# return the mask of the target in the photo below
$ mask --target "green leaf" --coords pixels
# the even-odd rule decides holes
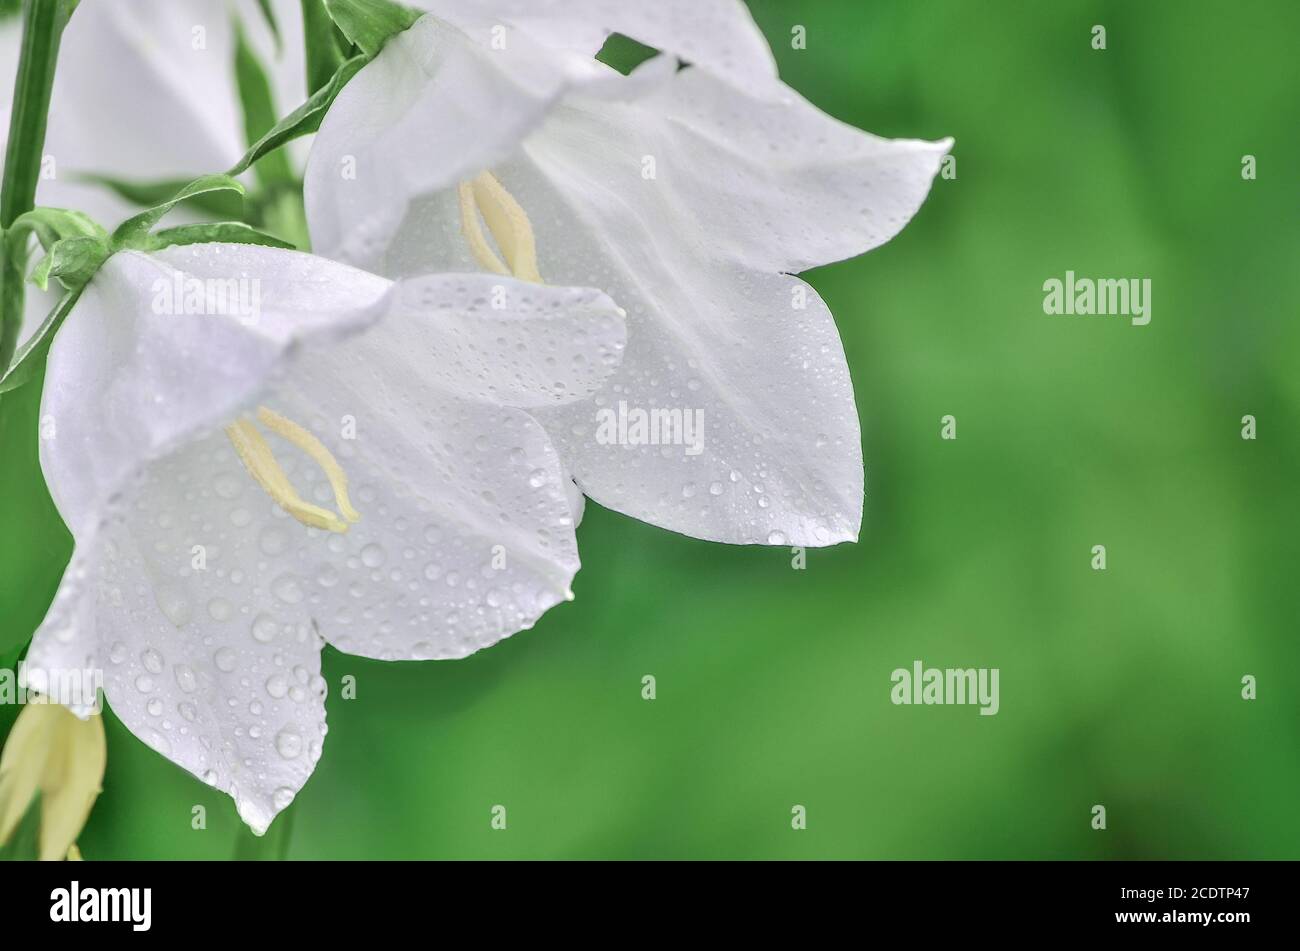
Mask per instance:
[[[282,37],[277,19],[273,10],[271,0],[258,0],[258,5],[274,39],[277,55],[283,49]]]
[[[388,0],[325,0],[329,14],[342,33],[368,56],[373,58],[391,36],[409,29],[424,13]]]
[[[309,95],[325,87],[346,58],[341,45],[348,42],[335,26],[326,9],[323,0],[301,0],[306,58],[307,88]]]
[[[150,208],[165,202],[190,183],[188,179],[176,179],[149,181],[131,181],[95,174],[76,174],[75,180],[106,187],[125,200],[145,208]],[[229,218],[239,214],[241,202],[237,195],[233,199],[229,192],[218,191],[198,194],[185,201],[186,206],[220,218]]]
[[[345,85],[369,60],[364,56],[358,56],[344,62],[326,85],[313,94],[309,99],[280,121],[255,144],[227,174],[232,177],[241,174],[264,156],[290,141],[317,131],[329,107]]]
[[[154,250],[172,246],[219,242],[258,245],[293,250],[295,245],[260,231],[242,222],[217,222],[185,225],[159,231],[150,236],[149,248]]]
[[[39,789],[34,795],[25,813],[6,842],[0,845],[0,861],[34,861],[39,859],[39,838],[41,813],[40,793]]]
[[[235,26],[236,42],[234,68],[243,114],[246,143],[251,146],[275,126],[277,116],[270,82],[255,52],[248,43],[242,26],[236,18]],[[287,154],[283,152],[267,153],[255,168],[258,178],[265,185],[293,181],[293,174]]]
[[[68,292],[17,352],[13,365],[0,381],[0,395],[14,390],[31,381],[43,367],[54,333],[74,307],[82,292],[81,287]]]
[[[118,227],[111,237],[113,250],[125,248],[145,248],[148,244],[149,232],[173,207],[196,196],[212,192],[231,191],[243,196],[245,189],[235,178],[231,175],[217,174],[204,176],[190,183],[177,192],[169,199],[129,219]]]

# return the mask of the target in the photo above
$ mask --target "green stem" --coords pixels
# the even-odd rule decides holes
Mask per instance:
[[[33,208],[41,170],[49,104],[62,33],[79,0],[24,0],[23,31],[3,173],[0,183],[0,231],[7,229],[21,215]],[[22,324],[25,292],[24,287],[27,254],[25,242],[6,243],[0,244],[0,373],[7,369],[12,358]]]

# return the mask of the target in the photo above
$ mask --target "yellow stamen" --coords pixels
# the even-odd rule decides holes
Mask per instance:
[[[357,522],[361,516],[351,505],[347,490],[348,482],[346,474],[335,458],[318,438],[295,422],[264,407],[258,407],[257,416],[263,424],[307,453],[323,470],[333,490],[339,511],[348,522]]]
[[[458,188],[462,230],[477,261],[490,271],[536,283],[543,283],[537,267],[535,239],[529,218],[522,207],[491,173],[484,171],[470,181],[461,182]],[[505,264],[489,244],[479,222],[480,214],[505,258]]]
[[[225,431],[245,467],[267,494],[286,512],[305,525],[343,534],[360,516],[351,505],[347,495],[347,479],[336,460],[318,439],[297,424],[261,406],[257,415],[268,427],[305,451],[326,473],[343,517],[334,512],[303,500],[286,475],[263,437],[250,420],[241,419],[225,427]]]

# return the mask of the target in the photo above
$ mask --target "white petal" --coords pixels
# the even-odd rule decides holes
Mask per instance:
[[[555,122],[528,142],[528,155],[494,170],[532,217],[542,276],[557,281],[580,280],[600,285],[627,308],[629,340],[623,363],[598,397],[582,405],[533,411],[545,424],[581,489],[600,503],[646,521],[694,536],[735,543],[823,545],[856,538],[861,517],[863,481],[859,431],[850,378],[834,323],[815,291],[794,277],[758,271],[730,258],[729,247],[701,243],[702,223],[693,221],[664,184],[644,181],[628,165],[635,148],[614,152],[593,146],[589,128],[579,128],[569,140],[556,137],[572,124]],[[448,192],[415,204],[386,259],[396,274],[418,269],[451,270],[473,266]],[[602,409],[617,413],[620,401],[635,413],[667,412],[703,421],[701,446],[609,443],[597,440]]]
[[[269,407],[301,421],[324,439],[344,420],[355,422],[355,439],[329,442],[358,488],[354,503],[363,516],[345,535],[335,535],[290,567],[304,580],[314,621],[323,635],[345,651],[386,659],[458,658],[531,626],[546,609],[571,596],[569,586],[579,566],[567,477],[544,429],[527,414],[508,405],[560,405],[595,389],[616,367],[625,329],[616,307],[604,294],[578,289],[530,285],[489,275],[446,275],[405,283],[383,323],[343,348],[308,347],[294,372],[265,398]],[[321,474],[309,466],[292,474],[306,498],[329,499]]]
[[[693,189],[708,174],[689,161],[691,143],[653,109],[613,102],[591,102],[556,115],[528,141],[519,159],[496,167],[495,173],[533,218],[540,271],[550,280],[569,282],[576,276],[602,287],[628,310],[629,341],[623,364],[601,396],[587,406],[538,411],[582,489],[598,502],[646,521],[699,537],[741,543],[824,545],[856,538],[861,518],[863,484],[858,424],[847,367],[832,318],[814,291],[796,279],[751,265],[755,238],[738,222],[728,222],[729,205],[705,202]],[[703,424],[701,445],[611,445],[598,439],[599,410],[617,411],[620,401],[632,412],[691,414]],[[642,178],[640,155],[660,156],[657,177]]]
[[[566,87],[567,58],[553,54],[521,35],[513,35],[502,50],[471,41],[462,31],[428,15],[389,41],[379,55],[351,80],[332,105],[312,145],[305,177],[305,202],[315,251],[369,269],[405,216],[408,197],[450,186],[509,154],[524,135],[533,129]]]
[[[595,102],[587,105],[588,120],[573,118],[586,135],[598,130],[611,154],[638,141],[657,159],[657,184],[689,219],[678,228],[687,233],[694,229],[720,246],[716,250],[759,270],[798,272],[867,252],[893,238],[920,208],[952,142],[881,138],[835,120],[777,81],[738,89],[699,69],[678,71],[671,82],[653,87],[642,101],[632,106]],[[577,128],[555,135],[557,140],[576,136]],[[607,168],[617,179],[620,170]]]
[[[468,33],[453,24],[428,15],[387,43],[381,53],[352,79],[335,100],[313,142],[305,174],[304,197],[315,252],[370,270],[380,270],[414,198],[435,194],[509,157],[570,89],[582,89],[587,96],[621,98],[645,93],[671,75],[672,63],[660,56],[627,77],[585,56],[551,48],[524,31],[508,27],[503,47],[496,44],[490,27]]]
[[[221,281],[219,286],[246,293],[247,316],[236,307],[217,308],[217,313],[184,312],[184,295],[194,286],[162,256],[123,251],[109,259],[91,282],[51,344],[41,415],[53,423],[58,438],[41,443],[41,461],[54,501],[76,538],[92,530],[109,497],[144,463],[163,456],[192,435],[228,420],[261,390],[297,344],[317,334],[332,338],[365,328],[380,315],[376,307],[392,287],[388,281],[319,258],[255,246],[211,244],[186,254],[191,278]]]
[[[714,71],[740,83],[773,76],[777,72],[772,54],[744,4],[738,0],[658,0],[654,2],[628,2],[624,0],[418,0],[417,5],[471,32],[490,31],[492,26],[505,21],[547,46],[595,54],[610,33],[616,32]]]
[[[421,376],[466,399],[519,407],[556,405],[590,397],[600,389],[617,367],[627,340],[621,312],[604,293],[588,288],[545,286],[478,274],[420,277],[402,281],[392,303],[396,317],[388,331],[400,342],[396,352],[414,355]],[[465,301],[461,306],[451,306],[458,297]]]
[[[345,534],[320,533],[283,518],[272,522],[274,557],[261,558],[280,616],[307,617],[326,639],[345,652],[386,660],[453,659],[482,649],[532,625],[549,608],[571,597],[570,584],[579,567],[571,510],[562,484],[558,456],[541,426],[522,411],[457,399],[434,386],[416,387],[407,381],[419,366],[386,361],[375,374],[322,358],[313,372],[296,375],[292,386],[267,394],[265,405],[303,424],[331,444],[354,489],[352,500],[361,517]],[[305,498],[327,506],[332,495],[317,467],[301,463],[285,469]],[[257,487],[246,481],[248,495],[228,502],[227,521],[242,505],[268,503]],[[356,438],[348,443],[337,438],[339,419],[356,418]],[[276,455],[289,461],[289,448],[276,442]]]
[[[277,623],[246,600],[255,578],[234,567],[216,543],[204,547],[205,568],[195,571],[191,543],[211,542],[218,527],[191,518],[203,507],[164,498],[174,488],[177,496],[188,490],[171,478],[194,461],[182,453],[153,470],[152,487],[83,546],[29,652],[28,682],[39,687],[45,679],[87,665],[103,669],[105,693],[114,712],[134,734],[163,755],[234,799],[242,819],[259,835],[305,784],[320,756],[325,732],[325,683],[320,674],[320,640],[307,624]],[[87,605],[93,605],[93,630],[85,630]]]
[[[832,317],[814,290],[795,277],[736,273],[699,278],[683,261],[675,283],[656,299],[664,311],[629,311],[629,332],[633,342],[606,391],[587,402],[533,412],[547,428],[581,489],[601,504],[644,521],[696,537],[731,543],[820,546],[857,539],[863,504],[863,475],[859,427],[848,369]],[[669,312],[686,330],[666,334],[648,325]],[[647,415],[646,439],[636,438],[634,419],[639,412]],[[804,310],[792,311],[791,301],[799,291],[806,295]],[[654,426],[655,415],[673,420],[672,428]]]

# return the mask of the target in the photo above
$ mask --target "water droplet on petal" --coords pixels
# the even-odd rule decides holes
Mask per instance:
[[[303,746],[302,737],[296,732],[287,728],[276,735],[275,744],[278,753],[285,759],[293,759],[301,754]]]
[[[297,578],[288,573],[277,578],[272,585],[272,591],[275,596],[286,604],[297,604],[303,600],[304,594],[302,589],[298,582]]]
[[[141,653],[141,661],[144,667],[149,673],[158,674],[162,672],[164,667],[164,661],[160,652],[153,648],[149,648]]]
[[[275,674],[268,678],[265,684],[265,688],[269,696],[275,699],[280,699],[286,696],[288,689],[288,685],[285,677],[280,674]]]
[[[222,647],[216,651],[213,658],[215,666],[221,671],[227,673],[234,671],[237,665],[237,656],[234,650],[228,647]]]
[[[263,613],[258,615],[253,621],[251,627],[252,638],[261,643],[270,643],[274,638],[278,629],[276,621],[268,615]]]

